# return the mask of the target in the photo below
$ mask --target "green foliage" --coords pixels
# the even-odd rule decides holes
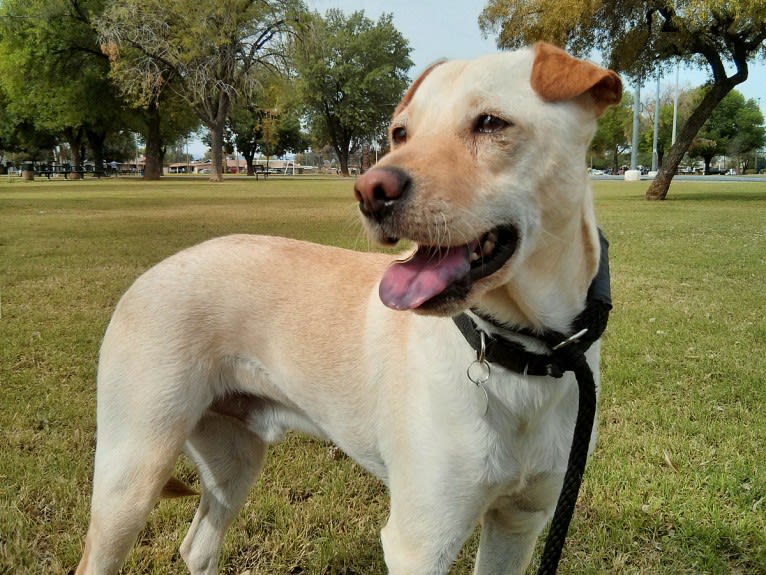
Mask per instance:
[[[698,141],[689,152],[704,159],[708,169],[712,158],[717,155],[727,155],[738,156],[747,155],[766,144],[766,131],[764,127],[764,118],[755,99],[746,100],[740,92],[733,90],[721,102],[708,119],[698,135]]]
[[[7,0],[1,5],[0,68],[0,81],[8,99],[8,109],[20,125],[24,123],[32,125],[36,134],[45,132],[64,135],[65,130],[104,134],[119,129],[123,123],[124,107],[107,76],[108,62],[98,49],[97,36],[92,25],[92,14],[99,11],[102,5],[100,0],[54,2],[47,0]]]
[[[762,0],[564,0],[490,0],[478,20],[485,34],[497,34],[499,46],[505,48],[520,47],[541,39],[565,46],[575,53],[587,57],[595,49],[605,56],[608,66],[634,79],[642,80],[669,68],[680,61],[707,68],[711,76],[710,88],[681,128],[677,140],[647,192],[647,199],[664,199],[677,168],[701,126],[724,96],[748,77],[748,62],[766,57],[766,3]],[[730,76],[726,66],[735,69]]]
[[[725,75],[722,62],[734,62],[738,69],[747,59],[766,57],[763,41],[766,36],[766,4],[760,0],[567,0],[490,0],[478,20],[484,33],[498,35],[498,45],[507,48],[520,47],[541,39],[566,46],[575,53],[587,55],[595,48],[605,55],[609,66],[632,77],[644,78],[659,70],[669,67],[678,59],[709,67],[714,76]]]
[[[114,160],[119,162],[132,161],[137,157],[138,153],[135,136],[132,132],[125,130],[109,135],[106,139],[104,145],[104,158],[108,161]]]
[[[693,142],[689,149],[689,155],[693,158],[702,158],[705,165],[704,171],[707,175],[710,170],[710,165],[713,158],[720,152],[716,141],[704,137],[698,136]]]
[[[244,156],[248,165],[248,173],[252,174],[252,163],[256,153],[260,153],[268,157],[281,155],[288,151],[301,152],[308,148],[308,141],[301,129],[300,120],[300,112],[297,108],[294,100],[293,87],[285,77],[274,74],[265,74],[262,80],[263,89],[256,100],[241,99],[234,102],[229,117],[229,128],[232,133],[235,146]]]
[[[619,167],[620,155],[630,146],[630,132],[632,128],[632,113],[633,99],[629,92],[624,92],[622,100],[618,105],[608,108],[599,120],[597,130],[592,141],[590,151],[607,157],[611,168],[616,171]]]
[[[171,91],[191,107],[211,133],[215,179],[221,179],[224,129],[232,101],[236,98],[252,98],[258,91],[257,73],[262,67],[282,68],[283,38],[290,30],[290,23],[303,8],[299,0],[273,0],[269,2],[246,0],[125,0],[110,4],[98,22],[104,50],[112,64],[112,75],[126,94],[142,106],[156,101],[164,92]]]
[[[766,143],[766,132],[764,128],[764,118],[756,100],[752,99],[745,101],[740,93],[733,91],[729,96],[733,95],[743,104],[738,106],[733,117],[733,123],[737,130],[735,134],[729,139],[727,150],[730,155],[748,154]]]
[[[298,75],[297,86],[301,101],[305,104],[314,138],[320,145],[330,141],[336,151],[344,174],[348,174],[348,157],[350,152],[357,150],[362,142],[378,139],[409,82],[407,72],[412,65],[409,55],[411,50],[406,40],[395,28],[390,14],[383,14],[376,23],[367,18],[362,10],[346,16],[339,10],[329,10],[324,18],[315,13],[308,19],[303,36],[293,44],[293,55]]]

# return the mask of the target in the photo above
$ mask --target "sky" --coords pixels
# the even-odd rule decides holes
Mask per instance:
[[[414,65],[411,71],[413,78],[432,62],[441,58],[469,58],[497,51],[494,38],[484,38],[478,26],[478,18],[488,0],[463,0],[451,2],[431,0],[388,0],[372,7],[372,3],[359,0],[308,0],[309,8],[324,13],[331,8],[338,8],[347,13],[363,9],[366,16],[375,20],[383,13],[392,13],[395,26],[410,43],[413,50],[411,55]],[[766,63],[761,62],[756,65],[751,65],[748,80],[736,88],[747,98],[761,98],[761,108],[766,116]],[[682,69],[679,75],[679,87],[696,87],[708,78],[706,71]],[[674,76],[661,80],[661,84],[671,84],[676,80]],[[653,83],[651,89],[644,87],[642,91],[654,93],[655,89]]]
[[[432,62],[442,58],[453,59],[470,58],[497,51],[494,38],[484,38],[478,26],[478,17],[488,0],[389,0],[385,2],[365,2],[361,0],[306,0],[309,8],[324,14],[328,9],[339,8],[347,14],[357,10],[363,10],[368,18],[375,20],[384,12],[393,14],[394,25],[409,42],[412,49],[410,56],[414,64],[409,74],[413,79]],[[736,87],[747,99],[753,98],[759,101],[762,111],[766,117],[766,62],[751,64],[748,81]],[[679,75],[679,86],[682,90],[698,86],[708,78],[706,71],[681,69]],[[645,85],[642,89],[642,100],[656,93],[656,85],[653,81],[651,86]],[[661,90],[675,83],[675,74],[661,80]],[[193,154],[201,156],[205,149],[201,144],[193,149]],[[626,90],[634,89],[626,83]]]

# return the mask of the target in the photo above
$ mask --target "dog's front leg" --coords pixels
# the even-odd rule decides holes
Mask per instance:
[[[393,507],[387,523],[381,532],[381,539],[389,575],[446,575],[451,565],[471,530],[473,523],[446,517],[448,510],[411,508],[404,512]]]
[[[434,473],[435,468],[426,461],[420,460],[417,475],[412,470],[399,478],[391,477],[391,512],[387,523],[380,534],[389,575],[446,575],[465,541],[475,527],[481,512],[483,502],[476,491],[466,490],[462,493],[455,487],[459,482],[450,479],[450,475]],[[424,469],[429,469],[430,473],[421,473]]]
[[[561,487],[563,476],[552,474],[539,478],[523,491],[514,495],[501,497],[487,510],[482,518],[481,537],[474,575],[521,575],[526,572],[532,556],[538,536],[551,516]]]

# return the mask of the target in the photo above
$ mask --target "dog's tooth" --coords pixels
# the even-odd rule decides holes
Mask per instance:
[[[474,251],[475,252],[471,252],[470,257],[470,261],[473,262],[477,261],[481,258],[480,257],[478,253]]]
[[[486,237],[487,240],[493,243],[493,244],[497,242],[497,236],[495,232],[489,232]]]
[[[486,256],[491,255],[491,254],[494,250],[495,246],[496,245],[494,241],[486,240],[488,241],[485,241],[482,247],[482,255]]]

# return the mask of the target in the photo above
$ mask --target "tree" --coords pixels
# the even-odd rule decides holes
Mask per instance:
[[[143,136],[145,164],[144,179],[158,180],[162,172],[167,147],[180,138],[185,138],[198,129],[200,124],[199,119],[185,102],[175,92],[167,91],[159,95],[157,100],[149,102],[142,110],[142,114],[136,116],[130,125]]]
[[[2,5],[0,57],[0,79],[8,96],[10,110],[21,125],[32,126],[37,133],[49,133],[62,136],[70,143],[74,164],[82,163],[86,141],[90,144],[97,168],[103,162],[103,144],[108,135],[119,130],[124,120],[124,105],[108,78],[108,62],[99,49],[96,34],[92,26],[91,15],[98,12],[103,4],[100,0],[67,0],[60,2],[45,0],[6,0]]]
[[[281,68],[283,55],[282,40],[302,7],[298,0],[201,0],[124,0],[110,5],[99,22],[102,37],[113,64],[114,76],[126,92],[138,95],[147,102],[155,102],[164,89],[173,91],[191,107],[210,132],[214,173],[211,179],[220,182],[223,171],[223,141],[225,125],[233,98],[251,98],[258,90],[256,74],[261,67]]]
[[[347,17],[339,10],[332,9],[327,12],[324,20],[318,13],[312,16],[307,32],[294,46],[293,54],[298,75],[297,85],[301,100],[305,103],[311,129],[318,144],[331,143],[337,155],[343,175],[349,176],[349,155],[358,149],[362,142],[377,138],[384,129],[409,82],[407,73],[412,64],[409,55],[411,51],[407,40],[394,28],[391,14],[383,14],[376,23],[365,17],[363,11],[357,11]]]
[[[254,159],[257,152],[268,156],[281,155],[288,151],[302,152],[309,146],[300,126],[300,114],[293,96],[294,88],[284,76],[270,73],[262,76],[261,83],[263,87],[256,100],[237,99],[233,104],[230,115],[229,126],[236,149],[244,156],[247,166],[247,175],[254,176]]]
[[[490,0],[478,21],[485,34],[498,33],[498,46],[506,48],[516,47],[543,39],[565,46],[575,53],[585,56],[595,47],[606,56],[608,66],[635,79],[647,78],[681,60],[708,68],[711,75],[704,96],[680,129],[676,140],[646,193],[647,199],[665,199],[673,176],[697,133],[716,107],[733,88],[747,79],[749,61],[766,57],[766,2],[760,0],[604,0],[597,2],[577,0],[552,4],[549,0]],[[735,70],[730,76],[727,70],[727,64]]]
[[[15,134],[15,128],[16,124],[15,119],[8,109],[8,100],[7,96],[0,85],[0,163],[4,160],[7,153],[15,151],[17,146]]]
[[[738,157],[738,163],[743,170],[749,167],[750,159],[754,159],[753,153],[766,143],[764,124],[764,117],[755,99],[746,100],[742,94],[734,90],[724,99],[723,103],[730,98],[734,101],[736,106],[731,123],[735,128],[735,132],[729,139],[726,149],[727,155]]]
[[[748,100],[737,90],[732,90],[721,102],[703,125],[689,150],[689,154],[695,157],[701,157],[705,163],[705,174],[709,173],[711,161],[715,156],[726,155],[737,157],[742,168],[747,168],[754,152],[766,143],[766,129],[764,129],[764,118],[756,101],[752,99]],[[696,95],[697,99],[704,97],[704,89],[699,89]]]
[[[109,161],[125,162],[134,160],[138,153],[135,134],[131,131],[127,130],[123,130],[109,135],[104,144],[104,157]]]
[[[620,166],[619,158],[630,146],[630,131],[632,124],[632,95],[625,91],[619,105],[613,106],[606,110],[599,120],[597,130],[591,143],[591,152],[607,155],[612,169],[615,174]]]
[[[698,135],[693,141],[688,150],[689,155],[694,158],[702,158],[704,163],[704,174],[710,174],[710,166],[713,158],[719,153],[716,141]]]
[[[254,175],[254,159],[256,154],[260,153],[267,156],[267,166],[269,157],[282,155],[289,151],[297,153],[305,150],[308,146],[307,141],[301,130],[299,117],[288,109],[270,108],[260,108],[251,104],[240,107],[235,107],[232,112],[230,125],[236,149],[244,156],[247,166],[247,175]]]

